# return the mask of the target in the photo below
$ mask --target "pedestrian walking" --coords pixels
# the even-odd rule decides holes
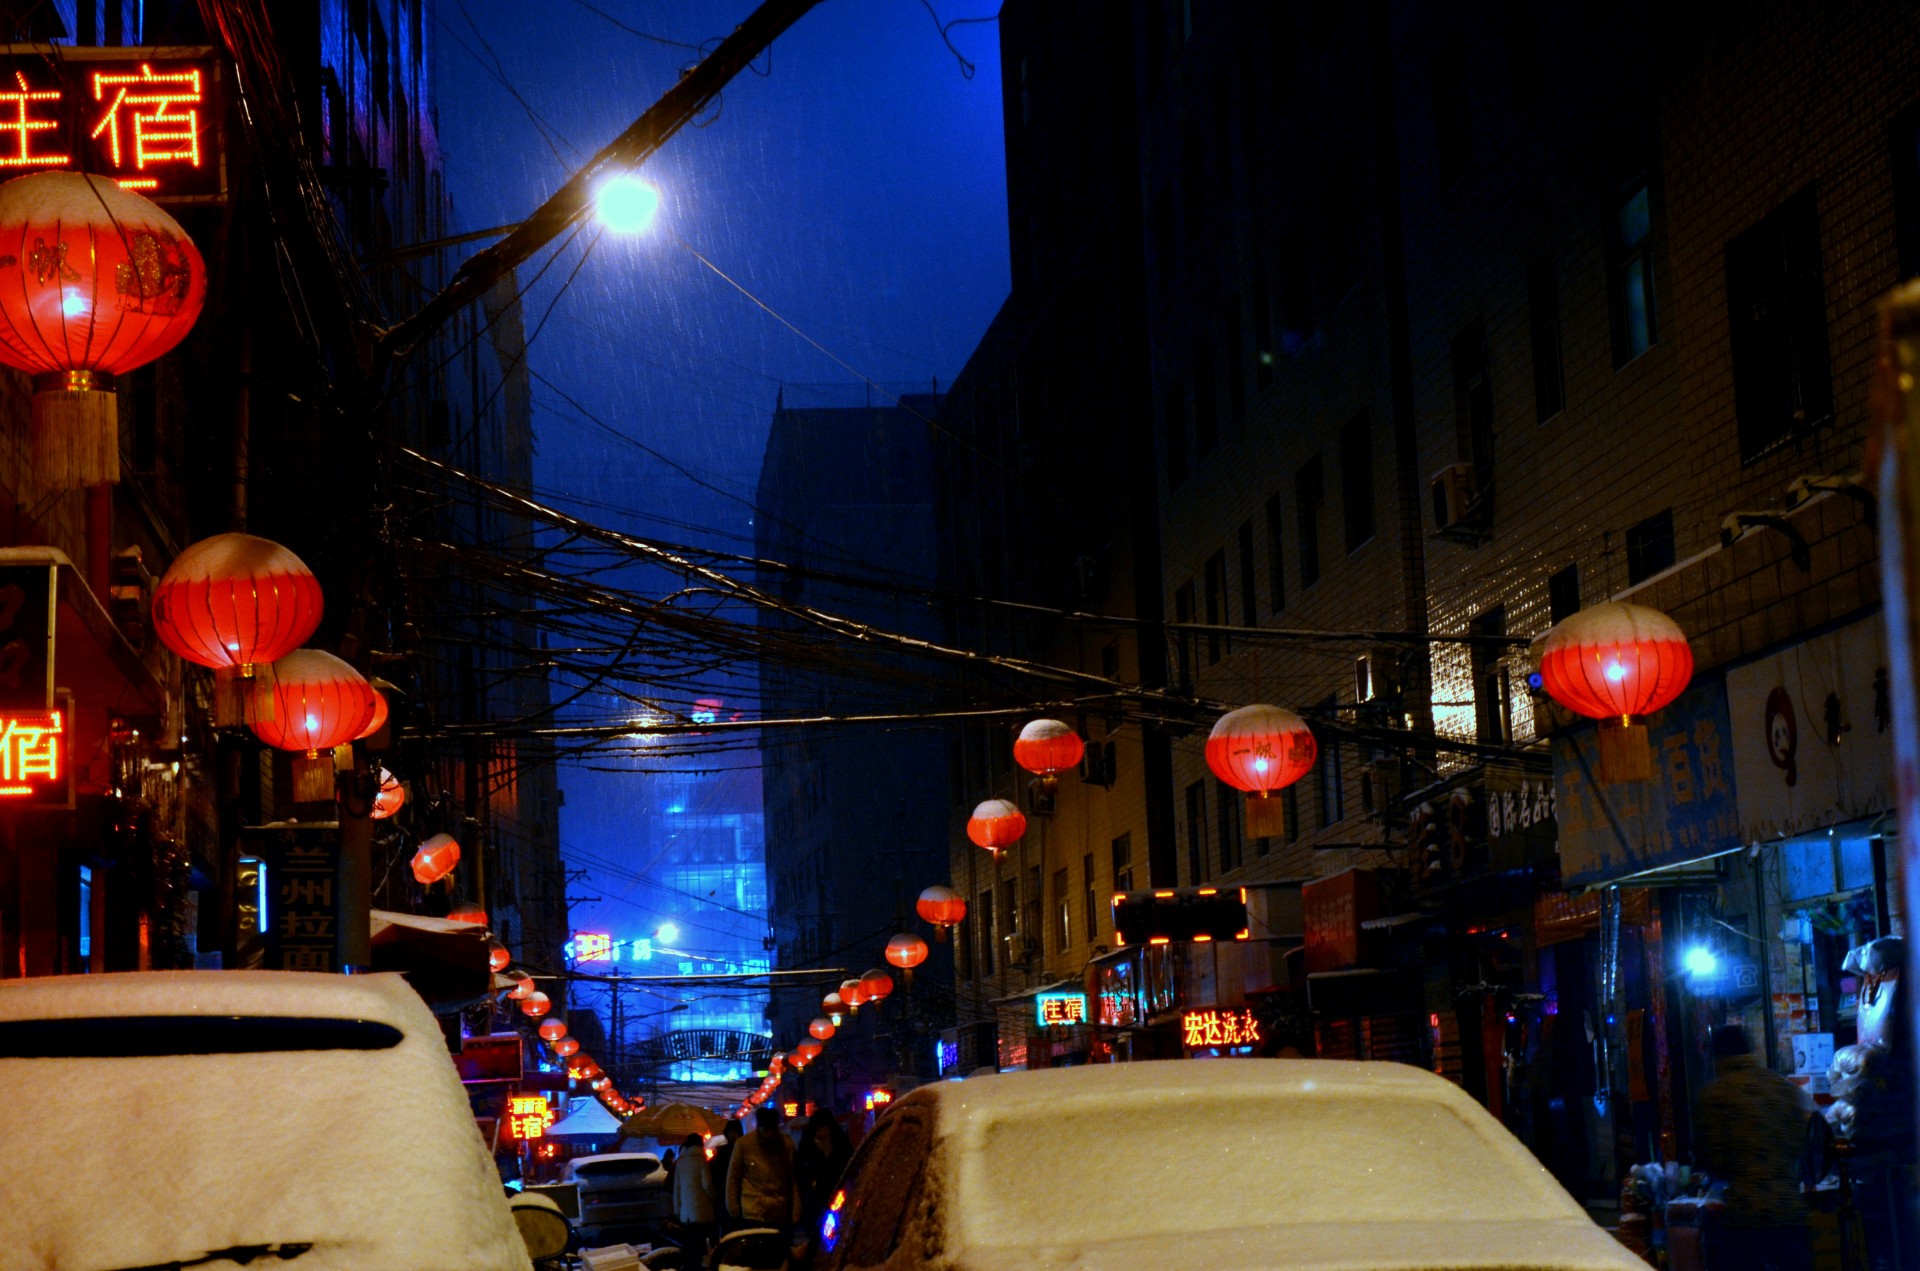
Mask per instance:
[[[762,1108],[756,1111],[754,1132],[743,1136],[735,1145],[728,1168],[727,1208],[743,1225],[764,1226],[788,1233],[801,1216],[800,1198],[794,1172],[794,1147],[781,1128],[780,1112],[772,1108]]]
[[[735,1218],[728,1204],[728,1172],[735,1145],[742,1135],[740,1120],[731,1118],[724,1123],[721,1142],[708,1164],[716,1207],[717,1234],[723,1234],[734,1225]]]
[[[851,1159],[852,1145],[843,1127],[831,1113],[823,1108],[815,1111],[805,1124],[795,1156],[795,1171],[801,1199],[802,1217],[802,1234],[811,1242],[817,1235],[820,1221]]]
[[[701,1138],[696,1134],[689,1134],[683,1141],[672,1175],[674,1217],[682,1230],[683,1265],[694,1267],[702,1265],[715,1231],[718,1199]]]
[[[1707,1238],[1709,1261],[1715,1271],[1807,1271],[1812,1262],[1807,1202],[1801,1189],[1799,1164],[1811,1108],[1799,1087],[1763,1064],[1752,1054],[1744,1028],[1728,1024],[1715,1030],[1712,1039],[1716,1078],[1704,1088],[1696,1113],[1696,1162],[1727,1183],[1725,1205]]]

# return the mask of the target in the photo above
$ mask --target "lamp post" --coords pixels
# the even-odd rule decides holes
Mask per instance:
[[[594,191],[595,216],[607,229],[623,234],[637,233],[649,227],[658,210],[661,197],[657,188],[629,173],[618,173],[601,181]],[[362,257],[361,264],[370,267],[395,263],[430,254],[443,248],[484,240],[499,239],[519,229],[525,222],[516,222],[410,244]]]

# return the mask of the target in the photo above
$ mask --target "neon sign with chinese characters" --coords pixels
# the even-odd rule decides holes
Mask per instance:
[[[1205,1009],[1186,1012],[1182,1017],[1183,1044],[1188,1048],[1232,1047],[1258,1044],[1263,1039],[1259,1025],[1251,1009]]]
[[[62,750],[63,720],[61,711],[28,711],[0,714],[0,798],[11,799],[45,797],[56,791],[63,791],[64,771]]]
[[[161,203],[215,203],[225,199],[224,157],[218,140],[222,110],[219,63],[207,48],[69,48],[50,60],[43,47],[0,46],[0,175],[9,176],[47,170],[72,169],[102,174]]]
[[[575,962],[602,962],[614,960],[614,943],[609,933],[577,932],[572,940],[569,953]]]
[[[1084,1024],[1088,1020],[1087,997],[1081,993],[1049,992],[1036,995],[1036,1022],[1042,1026]]]
[[[515,1095],[509,1097],[507,1111],[507,1130],[509,1137],[525,1141],[542,1138],[547,1128],[557,1119],[545,1095]]]

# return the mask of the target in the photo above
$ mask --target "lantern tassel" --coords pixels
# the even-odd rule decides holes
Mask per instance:
[[[34,377],[30,435],[32,470],[42,492],[63,491],[119,482],[121,476],[118,433],[118,404],[110,376],[98,372],[72,371]]]
[[[325,754],[296,754],[292,761],[293,801],[297,803],[331,802],[334,798],[336,773],[333,754],[330,750]]]
[[[257,666],[223,667],[215,670],[214,721],[216,727],[231,728],[272,721],[275,717],[273,683],[271,663]]]
[[[947,927],[935,925],[936,943],[946,943],[948,939]]]
[[[1247,836],[1254,839],[1283,837],[1286,831],[1283,798],[1271,794],[1255,792],[1248,795],[1245,801]]]

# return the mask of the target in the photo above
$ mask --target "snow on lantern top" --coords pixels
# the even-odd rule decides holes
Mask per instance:
[[[1248,794],[1264,796],[1294,783],[1311,768],[1317,756],[1317,742],[1303,719],[1291,710],[1259,703],[1232,711],[1217,720],[1206,744],[1205,755],[1209,767],[1221,781]]]
[[[33,460],[35,473],[52,490],[119,480],[119,453],[113,380],[174,349],[193,326],[206,296],[206,269],[199,252],[181,226],[156,204],[104,177],[62,170],[22,176],[0,186],[0,361],[34,377]]]
[[[943,928],[957,925],[966,918],[967,903],[957,892],[943,885],[934,885],[924,889],[916,901],[916,911],[921,918],[934,926]]]
[[[1029,722],[1022,730],[1014,744],[1014,760],[1025,770],[1043,777],[1051,777],[1079,764],[1084,754],[1084,742],[1065,722],[1044,718]]]
[[[349,664],[322,650],[300,649],[276,661],[273,670],[274,715],[269,719],[256,719],[250,726],[261,741],[280,749],[314,754],[353,741],[374,712],[374,691],[366,679]]]
[[[967,823],[967,832],[970,840],[979,846],[995,853],[1020,840],[1027,826],[1026,816],[1012,803],[1003,799],[988,799],[977,805]]]
[[[237,668],[248,674],[254,664],[274,662],[298,649],[313,633],[322,617],[323,603],[319,582],[298,556],[276,542],[243,533],[226,533],[202,539],[181,552],[155,588],[152,615],[156,634],[167,647],[189,662],[216,669]]]
[[[1686,687],[1692,675],[1693,657],[1684,633],[1671,617],[1651,607],[1621,602],[1607,602],[1582,610],[1558,623],[1545,635],[1540,665],[1543,688],[1556,702],[1590,719],[1623,719],[1650,714],[1671,703]]]

